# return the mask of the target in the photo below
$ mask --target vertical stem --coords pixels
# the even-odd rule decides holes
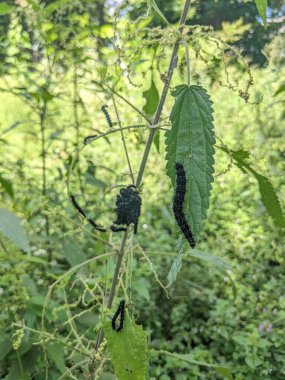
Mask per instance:
[[[80,125],[78,111],[78,102],[79,98],[78,91],[78,80],[77,65],[75,61],[74,65],[73,86],[73,109],[74,123],[76,136],[75,141],[75,146],[78,147],[80,143]],[[85,199],[85,194],[84,187],[82,181],[82,176],[80,164],[80,160],[79,162],[80,157],[78,155],[77,171],[79,182],[80,189],[81,193]]]
[[[159,123],[160,118],[167,94],[172,77],[174,69],[177,64],[177,55],[179,44],[179,40],[177,40],[174,46],[166,80],[165,79],[165,83],[152,125],[154,126]],[[107,307],[111,309],[115,293],[121,265],[124,254],[128,232],[127,230],[123,236],[119,252],[118,253],[116,266],[108,299]],[[140,186],[152,143],[153,141],[156,128],[152,128],[150,132],[141,163],[136,183],[136,187]],[[191,0],[186,0],[184,6],[180,21],[179,32],[181,33],[186,20]],[[95,348],[97,352],[103,339],[103,332],[101,328],[97,337],[96,346]],[[92,379],[92,375],[89,371],[88,379]]]
[[[44,100],[44,104],[40,110],[40,120],[41,140],[42,160],[42,193],[43,197],[46,197],[47,192],[46,179],[46,154],[47,154],[46,150],[46,146],[45,125],[45,120],[46,114],[47,104]],[[49,235],[49,219],[47,215],[45,215],[45,217],[46,225],[45,223],[46,234]]]
[[[128,152],[124,135],[123,131],[122,130],[120,131],[121,135],[121,138],[123,143],[125,154],[129,169],[129,172],[132,180],[132,184],[136,183],[135,182],[133,173],[132,169]],[[112,98],[115,111],[119,127],[121,130],[122,128],[122,126],[118,111],[115,100],[114,96],[112,94]]]

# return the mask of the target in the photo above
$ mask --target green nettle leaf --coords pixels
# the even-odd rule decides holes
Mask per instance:
[[[9,239],[21,249],[29,254],[30,250],[28,240],[26,235],[21,225],[20,219],[16,215],[5,208],[0,208],[0,231]]]
[[[121,332],[115,332],[112,328],[110,320],[105,320],[104,325],[104,332],[107,342],[107,346],[114,369],[118,380],[146,380],[148,375],[148,352],[147,337],[141,326],[135,324],[126,311],[125,313],[124,326]]]
[[[64,346],[60,343],[54,342],[50,342],[46,345],[46,349],[49,359],[55,364],[56,368],[61,372],[59,373],[64,373],[65,371],[65,359]]]
[[[151,86],[148,90],[143,92],[143,96],[146,100],[146,104],[144,105],[143,109],[146,114],[150,115],[154,114],[157,108],[159,100],[159,94],[154,82],[152,78]]]
[[[175,103],[171,112],[170,118],[172,125],[171,131],[166,132],[166,163],[167,174],[171,179],[174,187],[175,185],[175,163],[179,162],[183,164],[186,173],[187,187],[184,202],[184,212],[192,233],[196,240],[201,230],[203,221],[206,217],[206,213],[209,206],[209,199],[213,181],[214,147],[215,140],[213,128],[212,103],[205,89],[200,86],[193,85],[193,86],[181,85],[176,87],[172,94],[175,98]]]
[[[266,12],[267,4],[267,0],[255,0],[258,11],[259,14],[263,21],[264,25],[265,29],[266,27]]]

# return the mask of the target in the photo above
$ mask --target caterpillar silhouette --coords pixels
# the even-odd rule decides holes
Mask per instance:
[[[113,126],[113,124],[109,114],[107,110],[107,107],[109,106],[105,105],[101,107],[101,109],[104,114],[106,118],[110,128],[114,127]]]
[[[123,326],[125,314],[125,300],[121,300],[117,310],[114,315],[112,319],[112,327],[114,331],[119,332],[123,329]],[[118,318],[119,317],[120,317],[119,322],[119,324],[115,323]]]
[[[81,207],[76,200],[74,195],[70,195],[70,198],[72,203],[74,207],[96,230],[104,232],[108,230],[105,229],[100,227],[91,219],[87,218],[86,214],[82,208]]]
[[[183,205],[185,197],[186,191],[186,177],[184,168],[181,163],[175,163],[176,175],[176,188],[173,201],[173,212],[176,220],[183,234],[190,244],[191,248],[195,248],[195,241],[192,233],[186,219],[183,209]]]

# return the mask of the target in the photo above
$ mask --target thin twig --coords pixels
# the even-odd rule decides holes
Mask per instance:
[[[123,129],[122,131],[122,126],[118,111],[115,100],[114,96],[112,96],[113,103],[117,119],[121,134],[121,136],[124,148],[125,154],[129,169],[130,175],[132,180],[132,184],[136,183],[135,182],[133,173],[132,169],[128,152],[125,139]]]

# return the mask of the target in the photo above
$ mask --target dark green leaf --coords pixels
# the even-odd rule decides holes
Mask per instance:
[[[28,240],[26,235],[21,225],[20,219],[13,213],[11,212],[7,209],[1,208],[0,211],[0,231],[9,239],[14,243],[21,249],[29,254],[30,250]]]
[[[61,343],[53,342],[49,342],[46,346],[47,353],[50,360],[54,363],[56,367],[60,372],[61,374],[65,372],[65,360],[64,347]]]
[[[213,180],[214,148],[215,139],[213,129],[212,103],[206,91],[201,86],[195,86],[179,85],[174,91],[175,103],[171,112],[170,118],[172,125],[171,131],[166,132],[166,146],[167,174],[171,179],[174,187],[175,185],[175,163],[179,162],[183,164],[186,172],[187,188],[184,204],[184,212],[191,230],[196,239],[201,230],[203,221],[206,217],[206,213],[209,206],[209,198]]]
[[[143,92],[143,96],[146,100],[146,104],[144,105],[143,109],[145,113],[150,115],[154,114],[157,108],[159,100],[159,94],[157,89],[153,80],[151,82],[151,86],[148,90]]]
[[[281,85],[275,93],[274,96],[276,96],[281,93],[285,91],[285,84]]]
[[[155,132],[154,139],[154,144],[156,148],[158,153],[160,152],[160,132],[158,128]]]
[[[0,337],[0,361],[2,361],[12,349],[12,343],[10,337],[3,332],[1,332]]]
[[[12,199],[14,198],[14,194],[12,182],[11,182],[0,175],[0,183],[6,192]]]

